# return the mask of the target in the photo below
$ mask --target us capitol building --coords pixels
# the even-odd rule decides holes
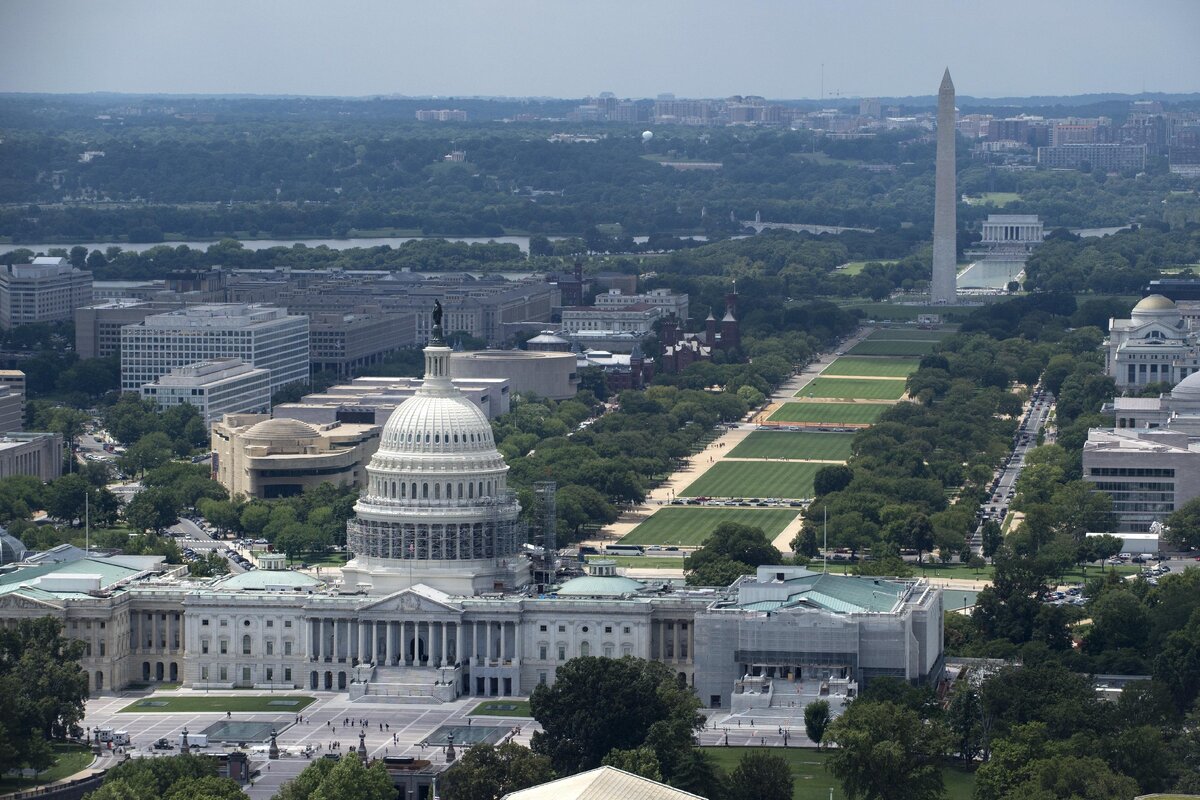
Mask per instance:
[[[634,656],[666,662],[708,707],[744,709],[786,705],[821,686],[848,693],[875,676],[889,675],[917,682],[936,681],[943,669],[942,591],[922,581],[839,576],[796,567],[762,567],[729,587],[678,587],[646,584],[617,574],[611,562],[591,562],[588,573],[540,593],[532,586],[519,509],[487,417],[449,381],[450,350],[435,327],[422,389],[398,407],[387,422],[346,538],[354,557],[331,583],[285,567],[282,556],[264,556],[258,570],[215,579],[189,579],[185,567],[164,564],[158,557],[94,557],[67,545],[32,557],[10,536],[0,543],[0,626],[22,618],[51,615],[63,620],[67,635],[85,642],[83,662],[93,693],[176,680],[196,689],[331,690],[370,702],[444,702],[462,695],[493,696],[527,695],[538,683],[553,683],[556,669],[575,656]]]

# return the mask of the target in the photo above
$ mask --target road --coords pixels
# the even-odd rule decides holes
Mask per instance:
[[[1015,493],[1015,485],[1025,464],[1027,452],[1038,445],[1038,434],[1045,426],[1054,406],[1054,398],[1049,392],[1041,391],[1039,386],[1035,386],[1034,394],[1027,405],[1014,438],[1012,452],[995,477],[992,492],[980,508],[983,520],[993,519],[1002,523]],[[972,537],[972,547],[978,551],[983,544],[978,529]],[[1052,433],[1048,431],[1045,443],[1052,443]]]
[[[229,543],[214,539],[198,525],[190,520],[181,517],[177,523],[167,530],[174,534],[178,534],[181,548],[186,546],[200,554],[205,554],[213,549],[224,557],[231,574],[237,574],[245,571],[241,566],[224,554],[229,547]]]

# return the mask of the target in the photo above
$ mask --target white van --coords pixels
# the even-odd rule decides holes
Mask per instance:
[[[206,734],[200,733],[188,733],[187,738],[189,747],[208,747],[208,738]],[[178,739],[178,746],[183,747],[183,735],[181,732]]]

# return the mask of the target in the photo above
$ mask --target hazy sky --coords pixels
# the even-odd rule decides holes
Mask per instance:
[[[55,92],[276,93],[321,95],[440,94],[579,97],[607,90],[624,97],[758,94],[776,98],[819,97],[824,79],[825,96],[899,96],[935,93],[943,68],[949,65],[960,93],[980,96],[1200,90],[1200,0],[556,0],[0,0],[0,91]]]

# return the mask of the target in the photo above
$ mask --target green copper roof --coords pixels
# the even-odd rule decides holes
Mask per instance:
[[[567,581],[557,590],[557,594],[571,596],[618,596],[644,591],[645,585],[640,582],[629,578],[618,576],[582,576]]]
[[[86,558],[74,561],[45,564],[16,570],[0,576],[0,594],[29,584],[34,580],[43,576],[59,573],[68,575],[81,574],[96,575],[100,576],[100,587],[105,588],[119,581],[137,574],[141,571],[102,559]]]
[[[302,572],[291,570],[260,570],[256,569],[231,576],[219,582],[215,588],[219,590],[280,591],[301,591],[324,585],[321,581]]]

